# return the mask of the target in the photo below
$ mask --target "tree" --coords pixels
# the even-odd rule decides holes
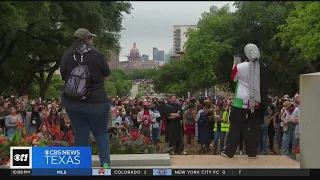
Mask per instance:
[[[37,82],[40,88],[39,92],[40,96],[44,97],[47,91],[54,72],[58,69],[62,55],[71,44],[74,31],[80,27],[85,27],[99,36],[95,40],[95,47],[101,51],[107,53],[109,49],[119,49],[119,33],[122,29],[121,25],[123,13],[130,13],[131,8],[131,4],[127,2],[114,1],[110,2],[102,1],[104,2],[52,2],[42,1],[40,2],[30,2],[26,3],[20,2],[0,2],[0,8],[4,12],[1,17],[0,32],[0,64],[1,72],[1,76],[6,78],[1,84],[8,82],[10,86],[13,86],[20,95],[27,94],[26,90],[34,80]]]
[[[135,98],[137,100],[142,98],[142,95],[141,94],[137,94]]]
[[[294,2],[272,1],[254,2],[240,1],[235,3],[237,10],[232,14],[229,10],[229,6],[225,6],[221,8],[211,7],[209,12],[204,12],[197,25],[197,29],[188,32],[188,40],[185,46],[186,48],[184,57],[178,61],[183,68],[177,67],[170,63],[161,68],[157,77],[154,82],[156,90],[163,92],[173,92],[182,93],[180,91],[185,88],[192,92],[218,84],[232,90],[234,85],[230,77],[233,60],[233,56],[237,54],[243,55],[244,46],[249,43],[253,43],[258,46],[261,54],[260,60],[267,65],[269,81],[269,87],[270,93],[279,95],[284,94],[295,94],[298,90],[299,78],[299,74],[311,72],[320,68],[319,52],[314,49],[319,46],[317,37],[319,33],[316,29],[320,21],[317,18],[319,5],[311,2]],[[181,69],[183,76],[175,73],[180,71]],[[313,37],[309,42],[304,40]],[[302,20],[296,20],[301,17]]]
[[[135,70],[135,71],[128,74],[129,78],[134,80],[137,79],[153,79],[157,76],[158,72],[158,70],[154,69],[145,69],[141,70]]]
[[[117,91],[116,87],[113,82],[109,81],[105,81],[104,86],[109,96],[111,96],[115,97],[117,95]]]
[[[173,60],[166,64],[158,70],[158,74],[157,75],[153,80],[154,90],[160,92],[164,92],[172,94],[183,95],[187,93],[190,89],[187,82],[188,82],[188,72],[185,65],[183,60]]]
[[[305,60],[308,65],[309,70],[313,72],[319,71],[320,67],[320,58],[319,60],[320,54],[319,50],[320,44],[320,18],[319,20],[320,12],[320,4],[317,2],[296,2],[295,10],[291,12],[286,20],[285,24],[279,26],[280,32],[275,36],[282,40],[282,45],[290,48],[291,52],[299,52]],[[317,61],[315,66],[311,66],[310,61]]]
[[[278,26],[285,23],[285,21],[288,15],[294,8],[293,4],[289,4],[285,2],[264,1],[262,2],[243,2],[239,4],[238,9],[235,14],[238,18],[237,29],[237,38],[233,45],[236,47],[237,52],[243,52],[243,48],[248,42],[256,44],[260,50],[261,56],[260,60],[264,62],[267,66],[268,71],[269,87],[270,92],[276,94],[291,93],[295,93],[298,87],[299,73],[303,72],[306,67],[294,53],[289,53],[288,48],[281,46],[281,40],[273,38],[279,31]]]
[[[104,86],[110,97],[111,96],[116,96],[123,97],[128,95],[132,87],[132,83],[129,81],[129,77],[127,73],[124,70],[120,69],[112,69],[111,72],[111,74],[108,81],[105,81],[105,82]]]
[[[129,78],[127,73],[122,69],[112,69],[111,71],[111,75],[109,79],[111,81],[121,80],[119,79],[123,80],[128,80]]]
[[[197,30],[189,32],[189,36],[186,45],[186,52],[184,57],[185,63],[189,72],[189,83],[193,90],[197,90],[203,88],[208,88],[216,84],[217,80],[221,78],[217,78],[217,76],[220,72],[221,67],[226,67],[225,64],[231,64],[231,58],[224,57],[222,60],[221,57],[225,55],[230,56],[230,52],[232,51],[232,43],[236,37],[234,35],[236,31],[235,23],[236,19],[230,11],[228,6],[225,6],[219,9],[214,6],[210,8],[210,13],[204,13],[202,18],[198,22]],[[223,72],[231,72],[230,67],[228,70],[224,69]]]

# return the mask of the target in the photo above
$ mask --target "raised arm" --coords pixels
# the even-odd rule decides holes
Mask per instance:
[[[234,60],[232,68],[231,80],[232,79],[235,83],[238,79],[238,73],[237,64],[235,56],[234,55]]]

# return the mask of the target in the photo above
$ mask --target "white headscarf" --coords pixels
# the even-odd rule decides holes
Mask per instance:
[[[244,49],[245,56],[246,56],[249,61],[249,75],[250,95],[250,108],[251,112],[254,112],[254,107],[257,103],[261,103],[260,84],[260,63],[259,65],[260,53],[258,47],[254,44],[247,44]]]

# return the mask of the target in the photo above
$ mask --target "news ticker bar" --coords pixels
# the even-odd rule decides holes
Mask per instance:
[[[312,175],[313,170],[307,169],[12,169],[8,170],[11,176],[310,176],[310,171]],[[320,173],[318,169],[313,173],[318,174]]]

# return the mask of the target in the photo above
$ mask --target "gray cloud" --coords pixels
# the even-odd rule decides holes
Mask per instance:
[[[126,15],[123,21],[123,27],[126,29],[121,32],[122,37],[121,41],[122,51],[122,55],[130,54],[129,53],[134,41],[141,54],[147,54],[152,58],[152,48],[156,47],[168,53],[173,44],[173,25],[196,25],[202,13],[209,10],[210,6],[214,5],[220,7],[228,3],[231,7],[233,3],[232,1],[201,2],[197,1],[191,2],[176,1],[150,2],[130,2],[134,9],[130,15]],[[233,6],[231,10],[234,10]]]

